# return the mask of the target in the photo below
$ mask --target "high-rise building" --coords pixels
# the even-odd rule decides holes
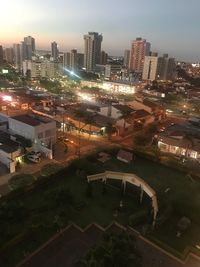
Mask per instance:
[[[78,68],[78,56],[77,51],[78,50],[75,49],[71,50],[70,57],[70,69],[73,70],[77,70]]]
[[[59,54],[58,45],[55,41],[51,43],[51,55],[54,61],[57,61],[59,56]]]
[[[64,57],[63,66],[65,68],[70,68],[70,54],[71,53],[68,52],[64,53]]]
[[[124,53],[124,65],[127,69],[129,66],[130,52],[130,51],[131,50],[125,50]]]
[[[129,67],[130,71],[132,71],[138,73],[142,73],[143,69],[144,61],[145,56],[148,56],[150,52],[150,43],[146,41],[146,40],[139,37],[140,38],[135,38],[137,39],[132,42],[130,53]]]
[[[87,72],[88,71],[93,71],[95,70],[95,66],[96,64],[100,64],[101,48],[101,44],[103,39],[102,35],[96,32],[90,32],[86,35],[84,35],[84,66]]]
[[[5,58],[6,62],[11,63],[11,65],[14,61],[14,55],[13,48],[5,48],[4,52],[5,54]]]
[[[15,44],[13,45],[14,59],[14,63],[15,67],[19,70],[21,70],[22,66],[22,53],[21,44]]]
[[[31,52],[31,56],[33,56],[35,53],[35,39],[33,37],[29,36],[25,37],[24,38],[24,42]]]
[[[81,69],[79,70],[83,69],[84,65],[84,54],[82,53],[78,53],[78,69]]]
[[[176,65],[175,60],[174,58],[170,58],[169,59],[168,54],[164,54],[163,57],[159,57],[158,64],[158,73],[157,73],[159,81],[160,80],[174,80],[176,77]]]
[[[100,64],[102,65],[106,65],[107,63],[108,55],[105,51],[101,51]]]
[[[153,81],[157,79],[158,77],[157,78],[158,64],[158,56],[154,55],[150,55],[152,56],[145,56],[144,64],[143,69],[142,79],[144,80],[148,80]]]
[[[3,48],[0,44],[0,66],[3,65]]]
[[[176,67],[174,58],[168,58],[168,56],[169,55],[165,54],[161,57],[157,57],[159,56],[155,53],[153,54],[152,52],[151,56],[146,56],[144,61],[143,74],[142,76],[143,80],[147,80],[151,81],[156,80],[174,80],[176,75]]]

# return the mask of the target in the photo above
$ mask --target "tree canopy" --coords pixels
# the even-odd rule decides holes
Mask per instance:
[[[142,267],[141,262],[141,257],[136,247],[134,238],[124,231],[120,233],[105,233],[102,238],[100,242],[92,247],[77,264],[77,267],[134,267]]]

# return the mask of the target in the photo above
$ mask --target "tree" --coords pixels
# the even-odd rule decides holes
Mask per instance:
[[[113,132],[114,134],[115,129],[112,124],[113,123],[107,123],[106,127],[105,128],[105,135],[106,133],[108,137],[108,141],[109,139],[111,142],[112,136]]]
[[[136,135],[134,138],[134,143],[139,146],[144,146],[148,144],[149,140],[149,139],[146,135],[142,134],[144,135],[139,134],[141,135]]]
[[[79,120],[85,116],[85,114],[86,110],[82,108],[80,108],[74,111],[74,115],[75,115],[77,119],[78,117],[78,148],[77,146],[78,150],[77,152],[79,159],[80,157],[80,144],[81,146],[80,142],[81,144],[80,140],[81,142],[80,138],[80,134],[81,130],[85,127],[85,124],[82,128],[80,125],[81,121]]]
[[[95,122],[94,117],[93,115],[87,115],[85,118],[85,123],[88,124],[89,124],[89,139],[91,135],[91,128],[93,123]]]
[[[92,198],[93,196],[93,190],[92,183],[88,182],[87,185],[87,189],[86,193],[87,197]]]
[[[126,121],[127,117],[131,114],[131,111],[129,110],[125,110],[121,111],[122,116],[121,114],[120,119],[123,119],[124,120],[123,127],[123,135],[124,135],[126,127]]]
[[[81,260],[77,262],[77,267],[93,266],[98,267],[141,267],[141,257],[136,247],[134,238],[124,231],[120,233],[105,233],[101,241],[97,244],[92,247]]]

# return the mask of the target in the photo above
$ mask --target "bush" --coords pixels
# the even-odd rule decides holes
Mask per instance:
[[[92,183],[90,182],[88,182],[86,191],[86,195],[88,198],[92,198],[93,196],[93,190]]]
[[[41,168],[40,174],[43,176],[48,176],[54,174],[60,170],[61,168],[62,167],[58,165],[60,164],[48,164],[44,166]]]
[[[51,194],[52,196],[55,200],[55,202],[56,206],[60,206],[73,205],[74,203],[74,198],[71,192],[68,188],[64,189],[60,188],[62,189],[56,190]]]
[[[102,172],[104,171],[102,167],[95,163],[93,163],[89,161],[86,159],[78,159],[74,161],[73,161],[70,167],[71,168],[73,169],[71,170],[79,170],[83,171],[84,170],[88,176],[89,175],[90,175]]]
[[[159,227],[160,226],[166,222],[171,216],[173,212],[173,207],[172,205],[168,205],[165,209],[163,213],[157,218],[156,223]]]
[[[148,144],[149,143],[149,139],[147,135],[136,135],[134,139],[134,143],[139,146],[144,146]]]
[[[27,186],[32,184],[35,180],[35,177],[33,175],[27,174],[18,174],[20,175],[16,175],[12,177],[9,181],[9,186],[12,190],[16,190],[20,188],[23,188]]]
[[[149,213],[146,209],[145,210],[141,210],[132,215],[129,216],[129,222],[130,226],[135,226],[143,224],[146,222],[147,222],[147,216]]]

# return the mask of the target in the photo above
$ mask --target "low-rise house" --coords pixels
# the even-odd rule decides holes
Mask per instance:
[[[120,149],[117,155],[117,159],[123,162],[127,163],[131,163],[133,160],[133,153],[126,151],[121,149],[121,151]]]
[[[24,137],[32,141],[33,145],[33,148],[43,152],[47,157],[52,158],[52,146],[55,144],[56,140],[56,121],[38,115],[30,114],[22,114],[24,115],[20,115],[8,118],[9,130],[12,134],[16,134]]]
[[[18,143],[10,139],[10,135],[7,133],[0,131],[0,162],[5,165],[8,169],[10,173],[14,173],[16,170],[17,163],[21,161],[21,158],[22,154],[21,149]]]
[[[141,99],[141,101],[139,100],[135,100],[127,103],[130,107],[136,110],[140,110],[142,109],[148,112],[153,116],[154,116],[155,120],[161,120],[164,116],[165,118],[165,111],[163,107],[159,104],[151,101],[147,99]]]
[[[192,138],[188,138],[185,136],[177,133],[177,136],[176,133],[175,133],[170,136],[159,135],[158,138],[158,145],[159,149],[163,152],[170,153],[179,156],[184,156],[188,158],[200,160],[200,139]]]

